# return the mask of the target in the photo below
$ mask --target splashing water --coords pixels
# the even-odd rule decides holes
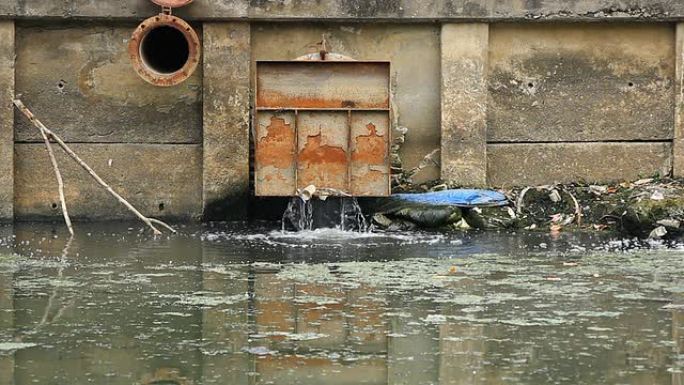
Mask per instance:
[[[340,229],[344,230],[348,230],[361,232],[365,232],[369,231],[369,227],[364,216],[361,208],[356,198],[352,197],[341,198],[341,207],[340,211],[341,215],[340,224]]]
[[[296,231],[311,230],[313,229],[313,206],[311,200],[305,200],[299,197],[292,197],[290,200],[282,218],[282,231],[285,231],[292,227]]]
[[[368,232],[370,228],[364,216],[361,208],[356,198],[352,197],[330,198],[323,200],[310,200],[299,197],[293,197],[289,202],[282,218],[282,231],[293,230],[297,231],[312,230],[316,228],[334,228],[347,231]]]

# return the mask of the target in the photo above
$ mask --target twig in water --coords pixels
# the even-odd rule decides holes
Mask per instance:
[[[172,229],[169,225],[159,220],[146,217],[120,195],[113,190],[104,180],[74,152],[64,143],[60,137],[43,125],[19,99],[15,99],[14,103],[17,108],[37,127],[49,137],[53,139],[69,156],[85,170],[107,191],[132,212],[149,227],[153,230],[154,234],[157,235],[163,234],[151,223],[153,222],[161,225],[168,229]]]
[[[55,157],[48,137],[45,131],[40,126],[36,125],[40,132],[43,139],[57,180],[60,200],[62,212],[66,225],[71,236],[73,237],[74,233],[72,225],[68,212],[64,192],[64,186],[62,177],[58,165],[57,161]]]

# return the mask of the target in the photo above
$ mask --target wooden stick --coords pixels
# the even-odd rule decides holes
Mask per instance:
[[[105,181],[101,179],[95,171],[89,166],[74,152],[63,142],[61,138],[42,124],[21,101],[17,99],[13,102],[21,112],[36,126],[43,130],[50,137],[75,161],[85,170],[103,187],[121,203],[137,216],[142,221],[153,230],[154,234],[157,235],[163,234],[152,224],[152,219],[146,217],[127,201],[112,189]],[[154,219],[155,223],[163,223],[163,226],[170,229],[171,227],[159,220]]]
[[[178,232],[170,226],[164,222],[160,220],[153,218],[147,218],[153,223],[159,224],[160,225],[164,227],[170,231],[174,234]]]
[[[71,236],[73,237],[74,232],[70,218],[68,212],[64,193],[64,189],[63,180],[55,157],[49,140],[44,130],[40,127],[36,126],[39,130],[43,139],[51,162],[53,167],[58,184],[59,195],[61,204],[62,212],[66,225]]]

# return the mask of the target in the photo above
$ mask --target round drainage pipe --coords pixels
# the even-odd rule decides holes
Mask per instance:
[[[160,14],[144,20],[134,31],[130,41],[128,51],[135,71],[147,82],[157,86],[171,86],[179,84],[192,75],[199,63],[201,47],[198,35],[183,19],[167,14]],[[193,0],[152,0],[156,3],[188,3]]]

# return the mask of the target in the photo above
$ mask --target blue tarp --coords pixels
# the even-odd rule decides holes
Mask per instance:
[[[417,203],[432,205],[448,205],[460,207],[495,206],[501,206],[506,205],[508,201],[504,194],[493,190],[471,189],[453,189],[433,192],[421,193],[405,193],[392,195],[392,197],[403,201]]]

